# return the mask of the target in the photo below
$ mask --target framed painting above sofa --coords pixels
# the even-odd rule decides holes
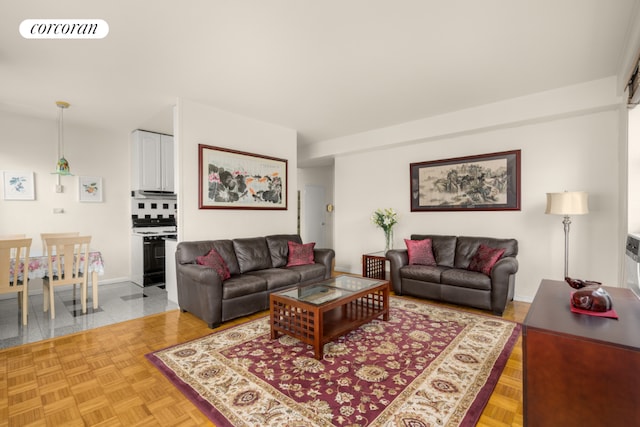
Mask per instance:
[[[288,160],[207,145],[199,144],[199,209],[254,209],[287,210],[287,188]]]
[[[520,150],[509,151],[415,163],[410,163],[411,211],[463,211],[520,210]]]

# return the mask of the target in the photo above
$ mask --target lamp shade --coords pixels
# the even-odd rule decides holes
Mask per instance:
[[[570,216],[571,215],[580,215],[588,213],[588,193],[581,191],[573,192],[547,193],[547,203],[545,213],[550,214]]]

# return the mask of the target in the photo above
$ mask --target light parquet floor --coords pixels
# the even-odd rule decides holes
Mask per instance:
[[[174,387],[143,357],[147,353],[206,335],[212,332],[203,322],[189,314],[175,310],[142,318],[0,351],[0,426],[199,426],[212,425],[202,413]],[[513,352],[478,425],[483,426],[522,426],[522,348],[520,339]],[[504,319],[522,322],[530,304],[516,302],[509,304]],[[222,325],[223,328],[266,314],[261,313]]]

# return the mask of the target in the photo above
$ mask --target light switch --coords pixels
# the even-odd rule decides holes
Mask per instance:
[[[56,214],[60,214],[64,213],[64,209],[62,208],[53,208],[53,213]]]

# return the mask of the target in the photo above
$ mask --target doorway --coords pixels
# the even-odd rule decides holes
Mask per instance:
[[[328,243],[327,234],[327,223],[325,206],[326,196],[326,190],[324,186],[316,185],[305,185],[304,190],[303,202],[304,222],[304,231],[305,237],[303,240],[307,242],[315,242],[317,248],[326,248]]]

